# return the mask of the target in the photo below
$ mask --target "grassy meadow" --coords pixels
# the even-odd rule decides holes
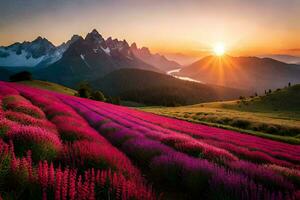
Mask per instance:
[[[140,108],[145,111],[198,123],[201,123],[239,131],[284,142],[300,144],[300,93],[300,85],[296,85],[294,86],[278,90],[277,90],[266,95],[239,99],[240,100],[206,103],[198,104],[189,106],[175,107],[152,107]]]
[[[53,91],[61,93],[70,95],[74,95],[76,92],[76,91],[70,88],[63,86],[62,85],[51,82],[44,81],[38,80],[33,80],[29,81],[26,81],[18,82],[25,85],[30,86],[37,88]]]

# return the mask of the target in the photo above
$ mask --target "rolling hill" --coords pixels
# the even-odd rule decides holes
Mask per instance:
[[[115,96],[120,96],[124,100],[134,101],[154,105],[184,105],[217,100],[233,99],[243,95],[248,94],[247,92],[240,90],[223,87],[219,86],[202,84],[193,82],[180,80],[171,76],[150,71],[134,69],[122,69],[113,72],[103,77],[91,82],[91,85],[96,89],[103,91],[106,95]]]
[[[300,63],[300,57],[298,56],[289,55],[281,54],[271,54],[267,55],[263,55],[258,57],[265,58],[270,58],[286,63],[295,64]]]
[[[194,122],[207,124],[209,125],[231,129],[281,141],[300,144],[300,100],[300,84],[277,90],[267,95],[243,99],[244,100],[225,101],[205,103],[198,104],[173,108],[143,108],[143,110],[159,114]]]
[[[77,91],[74,90],[70,88],[66,87],[65,86],[50,82],[38,80],[33,80],[29,81],[22,81],[17,83],[23,84],[29,86],[38,88],[53,91],[69,95],[74,95]]]
[[[208,56],[196,62],[189,66],[183,68],[179,73],[182,76],[187,76],[206,83],[222,85],[237,88],[241,88],[254,91],[261,92],[270,88],[273,89],[281,88],[285,86],[290,82],[294,84],[300,83],[300,65],[292,64],[288,64],[268,58],[246,57],[234,57],[228,56],[220,57]]]
[[[263,96],[247,99],[246,99],[244,104],[224,104],[223,107],[227,108],[231,108],[241,110],[260,112],[274,112],[272,111],[289,112],[300,113],[300,84],[298,84],[293,86],[284,88],[283,89],[279,89],[269,94]]]

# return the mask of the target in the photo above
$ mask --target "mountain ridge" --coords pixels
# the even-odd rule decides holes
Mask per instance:
[[[73,35],[70,40],[61,44],[57,46],[54,45],[48,40],[39,36],[31,42],[25,41],[21,43],[17,42],[8,46],[0,46],[0,66],[9,67],[19,67],[44,68],[60,60],[63,56],[72,43],[81,38],[88,42],[100,45],[102,49],[94,48],[94,51],[103,51],[108,54],[116,49],[119,49],[119,51],[130,51],[140,60],[150,65],[163,71],[175,68],[181,66],[177,63],[169,60],[164,56],[159,54],[155,54],[149,53],[145,55],[144,48],[149,49],[145,47],[140,49],[136,48],[132,48],[136,43],[129,45],[127,41],[125,40],[112,39],[111,37],[104,39],[100,33],[95,29],[94,29],[84,37],[77,35]],[[171,67],[165,66],[170,65]]]
[[[54,63],[44,68],[34,71],[35,78],[54,82],[73,87],[79,82],[85,80],[92,80],[96,78],[101,77],[108,73],[121,68],[136,68],[152,70],[162,73],[164,72],[148,64],[133,55],[126,40],[120,41],[116,39],[110,39],[106,40],[94,29],[92,32],[87,34],[85,38],[79,37],[77,40],[70,44],[69,48],[64,52],[62,58]],[[59,74],[63,74],[63,76],[58,76]]]
[[[294,84],[300,83],[300,65],[293,64],[289,64],[269,58],[247,57],[234,57],[226,55],[222,57],[208,56],[201,59],[182,69],[179,73],[180,75],[190,77],[197,80],[209,83],[250,90],[258,92],[263,92],[264,90],[280,88],[286,86],[290,82]]]
[[[137,43],[132,43],[132,44],[130,47],[134,55],[141,59],[145,62],[149,64],[157,67],[165,71],[168,71],[176,69],[181,68],[181,65],[174,61],[167,59],[166,56],[157,53],[153,54],[149,49],[150,48],[144,47],[138,48],[136,44]]]

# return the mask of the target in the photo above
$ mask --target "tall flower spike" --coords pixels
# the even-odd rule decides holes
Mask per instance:
[[[54,187],[55,179],[55,172],[54,167],[52,161],[49,168],[49,185],[52,189]]]
[[[76,192],[76,174],[75,170],[71,170],[70,172],[69,179],[69,199],[71,200],[75,200]]]
[[[61,198],[61,187],[62,175],[61,168],[59,167],[56,172],[56,176],[55,191],[55,200],[60,200]]]

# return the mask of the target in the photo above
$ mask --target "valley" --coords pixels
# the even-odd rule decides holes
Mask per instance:
[[[202,82],[201,81],[197,80],[187,77],[182,76],[174,75],[173,74],[179,73],[181,69],[180,67],[179,69],[178,69],[167,71],[167,74],[179,79],[189,81],[200,83],[204,83]]]
[[[114,1],[110,0],[69,0],[59,1],[37,0],[0,0],[0,200],[300,200],[300,0],[224,0],[201,1],[197,0],[153,0],[149,1],[133,0]]]

